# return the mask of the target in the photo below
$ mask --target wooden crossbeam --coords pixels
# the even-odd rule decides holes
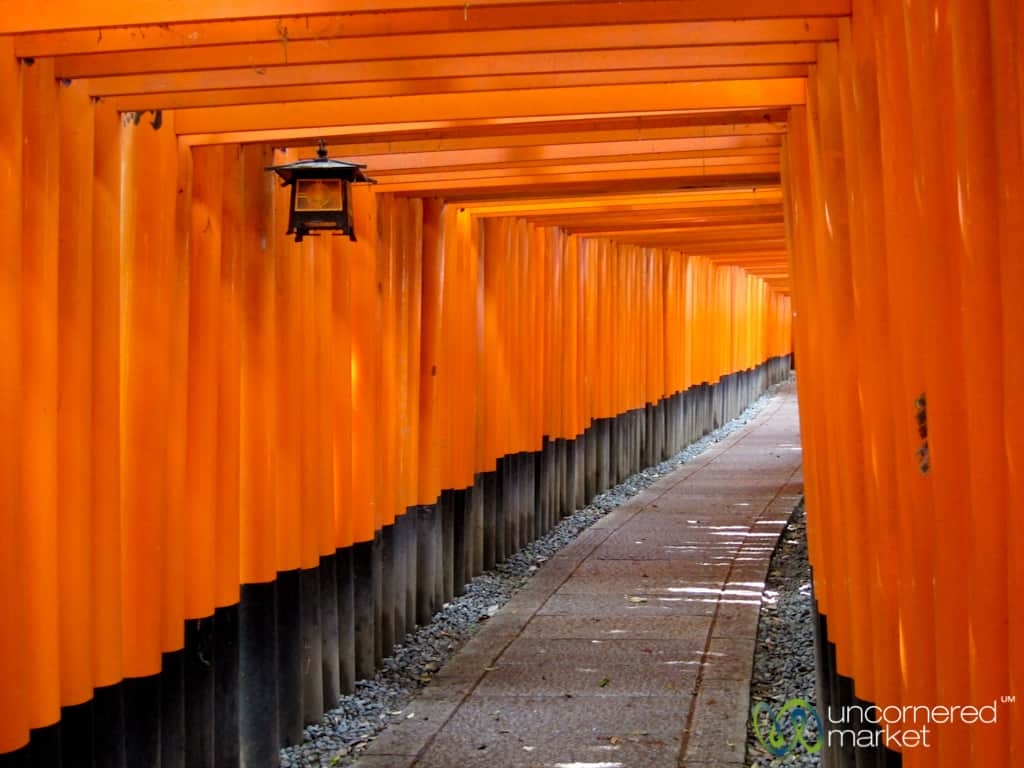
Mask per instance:
[[[270,42],[169,49],[148,57],[135,51],[59,56],[55,65],[57,77],[70,79],[145,73],[198,71],[235,67],[263,67],[322,63],[414,59],[439,59],[452,56],[489,56],[520,53],[544,54],[565,51],[570,39],[572,51],[619,50],[715,45],[745,45],[763,43],[821,42],[838,39],[837,21],[832,18],[807,19],[745,20],[708,22],[631,24],[611,27],[568,26],[537,29],[476,32],[454,32],[293,41],[286,39]],[[408,69],[407,77],[429,77],[431,72]]]
[[[15,54],[20,58],[125,51],[153,50],[260,42],[277,42],[284,36],[293,41],[453,31],[480,31],[574,25],[583,23],[589,26],[615,25],[633,22],[677,22],[727,21],[740,18],[767,19],[844,16],[850,13],[850,0],[636,0],[627,3],[619,0],[588,0],[584,14],[578,2],[544,3],[455,6],[394,10],[372,13],[337,12],[320,15],[296,15],[228,20],[183,22],[114,27],[100,26],[108,21],[106,15],[89,29],[23,33],[15,41]]]

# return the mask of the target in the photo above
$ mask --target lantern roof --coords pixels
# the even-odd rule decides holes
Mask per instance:
[[[283,185],[289,185],[297,178],[301,177],[310,178],[338,178],[351,182],[364,182],[375,183],[375,180],[365,175],[362,171],[366,166],[362,164],[334,159],[328,157],[325,143],[322,139],[319,144],[316,157],[300,160],[290,163],[265,167],[269,171],[273,171],[280,176]]]

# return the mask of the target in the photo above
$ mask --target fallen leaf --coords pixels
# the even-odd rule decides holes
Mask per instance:
[[[607,678],[603,678],[598,682],[599,687],[606,687],[610,684],[610,679],[606,677]]]

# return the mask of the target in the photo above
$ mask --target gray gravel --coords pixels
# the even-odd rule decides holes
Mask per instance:
[[[464,594],[445,604],[429,623],[407,636],[372,679],[359,681],[354,694],[343,696],[337,707],[326,713],[319,724],[306,727],[304,743],[281,751],[281,768],[319,768],[348,766],[387,724],[406,717],[405,709],[413,697],[486,620],[522,586],[544,561],[570,543],[586,528],[633,496],[746,424],[763,409],[776,387],[756,401],[739,416],[662,463],[644,470],[594,498],[590,505],[564,518],[554,529],[490,571],[482,574],[469,583]]]
[[[795,509],[773,555],[762,599],[750,695],[752,706],[764,701],[775,713],[790,699],[799,698],[816,706],[816,688],[814,642],[814,611],[811,590],[811,576],[807,558],[806,533],[804,505],[802,500]],[[774,758],[755,737],[752,723],[748,722],[747,765],[756,768],[775,768],[779,766],[798,766],[802,768],[820,765],[820,754],[810,754],[798,743],[786,754]],[[813,746],[817,741],[817,730],[812,719],[806,731],[806,743]],[[789,718],[783,718],[782,731],[788,744],[793,732],[792,723]],[[769,727],[767,719],[761,721],[761,733],[767,738]]]

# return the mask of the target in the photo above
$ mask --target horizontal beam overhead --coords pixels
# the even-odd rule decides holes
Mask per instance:
[[[246,130],[261,131],[292,128],[308,131],[307,135],[315,135],[312,129],[355,123],[366,125],[407,121],[415,115],[417,122],[535,118],[561,119],[570,116],[585,118],[609,113],[609,104],[620,115],[654,112],[712,111],[780,107],[803,104],[805,100],[805,79],[792,79],[670,83],[653,85],[613,85],[570,88],[538,89],[526,92],[498,91],[476,94],[439,94],[427,100],[410,96],[208,108],[185,109],[176,112],[175,125],[182,135]]]
[[[480,180],[515,175],[531,174],[540,179],[570,173],[614,172],[625,180],[638,171],[657,170],[669,173],[714,166],[720,168],[745,165],[751,163],[770,163],[779,164],[779,152],[772,150],[765,151],[756,149],[720,150],[708,154],[697,152],[678,154],[686,156],[658,157],[648,158],[627,156],[614,158],[590,159],[581,162],[563,161],[556,163],[532,164],[518,164],[506,167],[493,165],[476,168],[430,169],[412,169],[378,173],[376,177],[382,185],[422,179],[427,180]]]
[[[468,202],[464,205],[476,215],[538,215],[546,213],[581,213],[585,215],[601,211],[664,211],[735,206],[776,205],[782,202],[782,191],[780,186],[765,185],[758,187],[728,187],[710,190],[666,191],[647,193],[622,193],[610,192],[598,195],[576,195],[569,197],[561,197],[556,195],[536,196],[529,199],[490,200],[485,202]]]
[[[572,72],[474,77],[430,78],[325,84],[321,82],[296,86],[278,86],[189,91],[146,93],[104,98],[111,107],[120,112],[241,105],[278,102],[319,101],[385,96],[428,96],[447,93],[459,93],[620,84],[651,84],[696,81],[708,82],[730,80],[800,78],[807,75],[807,64],[771,64],[735,66]]]
[[[411,194],[442,194],[459,200],[484,199],[512,194],[523,196],[550,194],[556,192],[596,193],[611,189],[623,191],[649,191],[684,188],[713,188],[733,186],[738,183],[759,184],[775,184],[779,183],[780,163],[776,162],[756,162],[733,165],[699,165],[695,167],[674,167],[637,170],[624,177],[621,171],[613,170],[583,173],[577,171],[543,174],[537,172],[513,174],[490,178],[444,178],[436,177],[393,180],[377,185],[378,191]]]
[[[98,29],[121,26],[174,24],[207,21],[220,21],[295,16],[299,17],[336,14],[339,0],[219,0],[215,4],[205,0],[176,0],[170,3],[165,0],[111,0],[102,4],[72,0],[55,0],[44,5],[12,4],[0,18],[0,34],[6,34],[81,29]],[[345,11],[352,13],[366,13],[429,8],[466,8],[465,0],[345,0]],[[510,0],[473,0],[473,6],[479,7],[507,5]],[[561,3],[565,0],[531,0],[531,4]]]
[[[205,70],[235,67],[262,67],[349,61],[443,58],[453,56],[488,56],[519,53],[548,53],[566,51],[566,40],[573,40],[572,50],[635,50],[647,48],[774,43],[820,42],[838,39],[838,27],[835,18],[810,19],[746,20],[715,22],[630,24],[611,27],[574,26],[554,28],[378,36],[290,42],[286,37],[274,42],[202,47],[191,49],[169,49],[156,56],[144,56],[135,51],[61,56],[54,62],[57,77],[69,79],[114,75]],[[429,77],[432,72],[407,69],[408,77]]]
[[[726,20],[842,16],[850,14],[850,0],[636,0],[589,0],[583,15],[578,2],[561,1],[543,4],[486,6],[481,4],[386,11],[374,13],[332,13],[316,16],[291,15],[251,19],[157,24],[26,33],[15,39],[15,53],[19,58],[135,50],[147,50],[278,41],[285,35],[291,41],[419,33],[549,27],[584,23],[589,26],[614,25],[632,22],[688,22]]]
[[[364,153],[347,154],[344,160],[365,164],[370,175],[398,171],[413,171],[427,173],[437,170],[484,168],[525,167],[554,163],[577,162],[616,162],[630,159],[643,160],[676,156],[681,159],[697,154],[703,157],[725,156],[738,151],[760,150],[776,156],[782,143],[778,134],[766,134],[631,141],[599,142],[537,146],[414,152],[409,153],[395,152],[378,154]]]
[[[572,50],[553,51],[539,57],[531,53],[494,54],[483,56],[410,57],[364,61],[331,62],[308,65],[291,64],[261,67],[246,66],[198,70],[105,76],[88,79],[89,94],[95,96],[135,95],[195,91],[249,89],[298,86],[312,84],[368,83],[382,81],[412,82],[432,79],[461,81],[466,79],[518,75],[541,75],[649,70],[693,69],[748,66],[809,64],[816,60],[815,43],[772,43],[736,46],[717,45],[576,51]]]
[[[185,144],[266,143],[281,147],[312,147],[315,140],[324,139],[336,154],[344,155],[351,152],[345,147],[371,143],[397,146],[405,142],[417,152],[435,145],[447,149],[535,145],[570,139],[578,142],[609,139],[713,135],[732,132],[758,132],[756,126],[764,124],[769,130],[784,131],[789,108],[776,107],[767,109],[637,115],[591,115],[586,118],[469,120],[454,123],[438,121],[402,122],[367,125],[354,122],[320,128],[313,135],[306,129],[280,129],[265,131],[229,131],[183,136]]]

